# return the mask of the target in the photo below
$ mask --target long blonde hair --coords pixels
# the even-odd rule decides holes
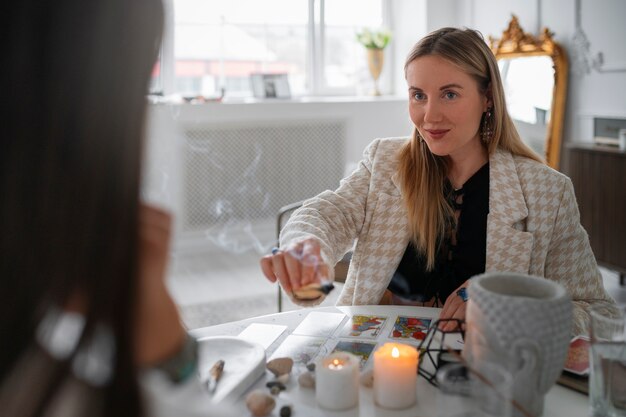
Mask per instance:
[[[430,33],[414,46],[408,55],[404,65],[405,75],[408,65],[416,59],[428,55],[436,55],[456,65],[476,80],[480,92],[485,95],[489,94],[492,101],[492,116],[489,121],[493,133],[486,146],[489,156],[499,148],[540,162],[544,162],[540,156],[523,143],[507,111],[503,87],[495,57],[479,32],[471,29],[443,28]],[[454,213],[443,192],[449,166],[448,158],[432,154],[416,127],[411,140],[399,151],[399,176],[410,225],[411,237],[418,251],[426,255],[428,270],[433,270],[435,263],[436,255]],[[483,126],[483,119],[479,125]]]

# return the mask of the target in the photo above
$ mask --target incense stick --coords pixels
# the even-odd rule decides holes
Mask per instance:
[[[312,283],[301,288],[293,292],[294,298],[302,300],[313,300],[318,298],[324,295],[328,295],[334,288],[333,282],[328,281],[324,281],[319,283]]]
[[[209,392],[213,393],[216,389],[217,383],[222,375],[224,367],[225,362],[222,360],[218,360],[212,367],[209,373],[209,378],[207,382],[207,388]]]
[[[469,365],[467,361],[458,353],[452,349],[448,347],[447,351],[457,358],[460,362],[463,365],[473,374],[477,377],[485,384],[493,389],[500,397],[505,398],[491,381],[480,372],[475,369]],[[513,397],[510,401],[513,406],[526,417],[535,417],[518,402],[517,402]]]

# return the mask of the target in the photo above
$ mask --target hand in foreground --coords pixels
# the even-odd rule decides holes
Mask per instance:
[[[313,238],[308,238],[290,245],[283,250],[273,250],[273,253],[265,256],[260,260],[261,267],[264,274],[269,281],[274,282],[278,281],[282,287],[286,292],[291,293],[309,284],[317,282],[318,283],[329,279],[329,266],[323,262],[320,251],[320,246],[317,240]]]
[[[471,281],[467,280],[450,294],[445,303],[439,318],[442,319],[456,319],[465,320],[467,302],[463,298],[458,292],[463,288],[466,292]],[[451,331],[458,327],[456,322],[447,322],[447,323],[440,325],[440,329],[446,331]]]
[[[168,291],[165,284],[165,278],[168,260],[172,218],[167,212],[143,203],[140,207],[139,222],[139,268],[137,288],[137,298],[135,314],[135,358],[138,366],[149,366],[164,360],[177,352],[185,341],[186,333],[181,323],[177,308]]]

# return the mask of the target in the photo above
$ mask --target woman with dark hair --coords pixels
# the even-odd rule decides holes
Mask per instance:
[[[11,102],[0,114],[3,137],[0,154],[0,317],[0,415],[5,416],[133,416],[162,412],[158,405],[143,398],[167,400],[167,395],[155,396],[155,371],[173,389],[192,385],[191,391],[200,393],[198,379],[190,377],[195,371],[196,345],[181,324],[177,309],[164,284],[171,221],[168,213],[140,203],[139,192],[147,86],[158,51],[163,23],[163,7],[159,0],[116,0],[98,1],[64,0],[49,2],[22,0],[9,2],[4,8],[5,18],[1,28],[5,56],[0,85]]]
[[[409,114],[414,126],[411,138],[377,139],[368,147],[359,166],[334,192],[327,191],[307,201],[291,218],[281,233],[280,248],[261,259],[261,268],[271,282],[278,282],[289,293],[311,283],[332,277],[332,266],[355,244],[347,281],[337,303],[345,305],[374,304],[394,304],[444,307],[440,317],[463,319],[471,277],[486,271],[510,271],[544,277],[562,284],[572,297],[574,306],[573,333],[578,334],[587,332],[588,306],[593,304],[612,309],[614,303],[605,291],[586,233],[582,228],[571,182],[566,176],[549,168],[520,138],[508,113],[496,59],[479,32],[470,29],[442,28],[427,35],[412,48],[405,62]]]

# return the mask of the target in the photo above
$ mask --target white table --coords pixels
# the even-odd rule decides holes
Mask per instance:
[[[331,412],[320,408],[316,405],[313,390],[299,387],[296,376],[292,376],[286,391],[281,392],[277,399],[277,406],[272,415],[277,416],[281,406],[288,404],[294,406],[294,415],[316,417],[326,416],[349,417],[436,417],[437,389],[422,378],[418,377],[418,400],[414,407],[404,410],[394,411],[381,408],[374,404],[371,388],[361,386],[359,404],[357,408],[343,412]],[[348,307],[329,307],[305,309],[257,317],[230,323],[197,329],[190,332],[197,338],[209,336],[236,336],[253,323],[284,325],[288,328],[266,351],[267,357],[289,336],[303,319],[312,311],[321,312],[340,313],[350,316],[360,314],[390,317],[377,341],[378,345],[384,343],[392,327],[396,316],[401,315],[428,317],[437,317],[440,310],[420,307],[388,306],[352,306]],[[588,397],[572,390],[556,385],[549,392],[545,400],[544,417],[588,417]],[[259,379],[251,388],[264,388],[267,381],[271,380],[271,375],[268,371],[265,376]],[[248,415],[242,400],[237,402],[236,407],[240,407],[243,415]],[[335,333],[340,332],[341,324]]]

